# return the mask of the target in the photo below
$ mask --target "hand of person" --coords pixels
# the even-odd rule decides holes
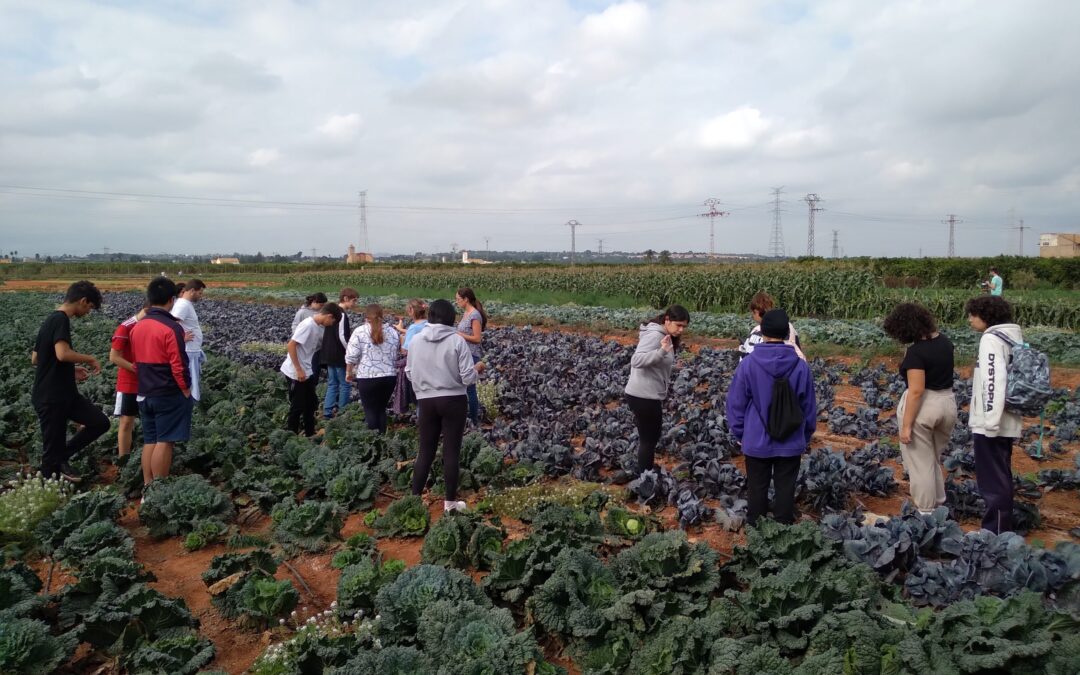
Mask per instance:
[[[478,374],[483,374],[481,373],[485,372],[487,365],[483,362],[479,362],[475,364],[475,368]]]
[[[399,318],[395,325],[395,328],[400,331],[404,330],[404,326],[403,319]]]
[[[185,342],[189,342],[194,340],[194,335],[192,331],[185,331],[184,334],[184,338]]]
[[[905,428],[901,429],[899,436],[899,442],[905,445],[910,444],[912,439],[912,430],[909,426]]]
[[[355,373],[351,370],[347,369],[346,372],[346,377],[345,375],[346,382],[352,383],[353,382],[355,378]]]
[[[661,347],[664,351],[669,352],[673,352],[673,344],[672,339],[670,335],[666,335],[661,342]]]
[[[298,382],[305,382],[308,377],[306,373],[300,368],[297,372],[297,376],[296,378]]]
[[[90,356],[90,360],[87,364],[94,375],[100,374],[102,369],[100,364],[96,358]]]
[[[89,378],[90,373],[88,369],[84,367],[80,366],[76,366],[74,370],[75,370],[75,378],[77,382],[83,382]]]
[[[191,394],[190,390],[186,389],[182,389],[182,392],[185,397],[190,399],[191,398]]]

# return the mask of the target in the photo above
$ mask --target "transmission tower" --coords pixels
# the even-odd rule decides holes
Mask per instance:
[[[709,259],[715,259],[715,219],[729,215],[729,212],[717,209],[721,203],[720,199],[713,198],[709,198],[704,201],[704,205],[709,209],[705,213],[697,214],[701,217],[705,217],[709,218],[710,227],[709,238]]]
[[[962,220],[958,220],[955,214],[948,214],[948,218],[940,222],[950,225],[949,226],[949,237],[947,257],[955,257],[955,225],[963,222]]]
[[[1024,255],[1024,231],[1032,228],[1025,226],[1023,218],[1019,220],[1019,225],[1013,228],[1019,231],[1018,253],[1019,257]]]
[[[368,236],[368,228],[366,216],[366,189],[359,192],[360,203],[359,208],[359,242],[362,252],[371,254],[371,251]]]
[[[785,256],[785,250],[781,220],[781,205],[783,202],[780,198],[784,188],[782,187],[773,188],[772,192],[774,204],[773,209],[773,226],[770,241],[769,250],[772,257],[779,258]]]
[[[839,230],[832,230],[833,237],[831,257],[834,258],[839,258],[840,256],[839,240],[838,238]]]
[[[807,256],[815,256],[815,213],[824,210],[816,205],[823,200],[815,193],[809,193],[803,200],[807,202],[809,209],[808,231],[807,246]]]
[[[604,240],[602,239],[598,239],[598,256],[602,257],[603,255],[603,248]]]
[[[483,236],[485,243],[485,250],[490,253],[490,241],[491,237],[486,236],[484,238]]]
[[[571,260],[570,258],[571,265],[575,264],[576,252],[576,228],[581,225],[578,221],[572,219],[565,224],[570,227],[571,231]]]

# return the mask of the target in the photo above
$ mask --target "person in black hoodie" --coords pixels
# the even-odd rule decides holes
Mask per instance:
[[[338,306],[342,309],[341,319],[324,329],[324,333],[319,360],[321,364],[327,366],[327,389],[324,401],[323,413],[324,419],[330,419],[343,410],[348,403],[351,386],[346,380],[345,351],[352,333],[348,313],[354,306],[359,296],[356,290],[347,287],[340,290]]]

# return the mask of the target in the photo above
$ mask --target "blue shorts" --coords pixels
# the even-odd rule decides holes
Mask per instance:
[[[162,442],[184,442],[189,440],[193,407],[193,400],[178,392],[170,395],[146,398],[139,403],[144,445]]]

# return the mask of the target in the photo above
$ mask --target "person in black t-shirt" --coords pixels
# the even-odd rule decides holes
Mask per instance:
[[[77,383],[101,372],[101,366],[94,356],[76,352],[72,347],[70,318],[86,316],[93,309],[99,309],[102,302],[101,292],[90,281],[79,281],[69,287],[60,306],[46,318],[39,330],[30,360],[36,368],[31,400],[39,419],[43,442],[41,473],[47,477],[60,476],[76,483],[82,478],[69,465],[70,458],[106,432],[110,425],[106,414],[78,392]],[[67,424],[71,420],[83,426],[70,440],[66,439]]]
[[[951,341],[937,331],[936,322],[927,309],[915,303],[900,303],[884,321],[883,330],[894,339],[909,346],[898,370],[908,385],[897,408],[897,419],[903,464],[909,476],[911,500],[920,511],[928,513],[946,502],[941,457],[950,439],[957,417],[957,407],[953,391],[954,367],[954,349]]]

